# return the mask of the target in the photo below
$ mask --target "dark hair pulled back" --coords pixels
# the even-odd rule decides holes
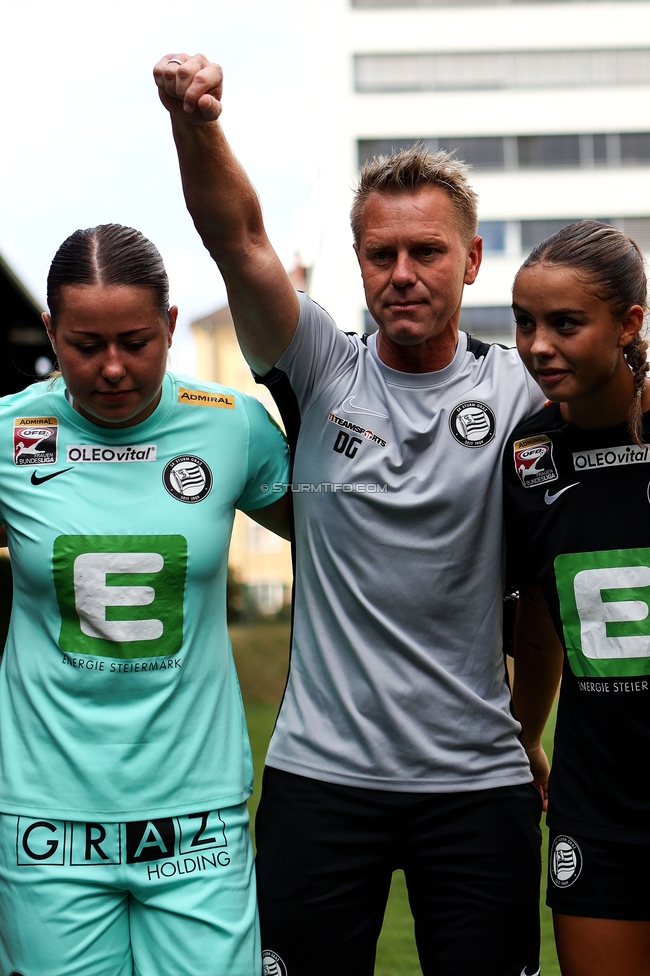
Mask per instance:
[[[566,226],[534,248],[523,264],[522,269],[541,263],[565,266],[572,269],[589,285],[595,288],[597,297],[610,305],[614,315],[623,317],[633,305],[639,305],[647,312],[647,281],[643,257],[637,244],[611,225],[592,220],[583,220]],[[629,409],[628,424],[631,437],[640,447],[643,442],[642,413],[642,395],[646,374],[650,366],[647,360],[648,343],[640,331],[623,351],[625,358],[633,373],[636,395]]]
[[[61,288],[66,285],[125,285],[151,288],[155,304],[164,319],[168,320],[169,304],[169,284],[162,258],[155,245],[136,229],[118,224],[103,224],[92,228],[77,230],[62,243],[52,260],[47,279],[47,299],[53,327],[61,310]]]

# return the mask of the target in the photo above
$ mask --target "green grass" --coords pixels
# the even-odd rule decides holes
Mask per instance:
[[[258,804],[265,753],[275,720],[286,674],[289,627],[282,624],[256,624],[231,627],[231,636],[243,693],[255,768],[255,791],[249,802],[252,821]],[[413,926],[403,873],[399,870],[394,876],[382,932],[379,940],[375,976],[422,976],[414,943]],[[544,904],[541,897],[542,941],[541,976],[556,976],[560,974],[553,938],[551,914]],[[549,756],[552,749],[553,714],[545,735],[545,744]],[[547,843],[547,833],[544,823],[544,863],[543,878],[545,878]]]

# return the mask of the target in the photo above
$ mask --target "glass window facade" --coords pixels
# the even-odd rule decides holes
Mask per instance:
[[[650,133],[610,133],[602,134],[521,136],[517,137],[441,137],[437,138],[358,140],[359,165],[374,157],[409,147],[420,141],[431,153],[441,149],[456,153],[456,158],[464,160],[476,169],[539,169],[565,167],[580,167],[585,168],[605,166],[612,167],[650,165]]]
[[[518,162],[519,168],[542,168],[568,166],[575,167],[580,166],[581,161],[580,148],[580,138],[576,135],[541,136],[519,137],[517,141],[518,145]]]
[[[471,52],[443,53],[360,54],[354,56],[355,91],[365,93],[471,90],[498,90],[505,89],[635,85],[650,83],[650,49],[635,49],[607,50]]]
[[[506,306],[461,307],[460,324],[460,329],[475,335],[480,338],[482,334],[488,333],[507,334],[512,333],[514,325],[513,314],[511,308]]]
[[[479,223],[478,234],[483,238],[483,249],[484,253],[505,253],[506,249],[507,231],[507,221],[483,221]]]

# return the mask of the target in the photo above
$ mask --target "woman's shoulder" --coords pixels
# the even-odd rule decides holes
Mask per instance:
[[[563,419],[558,404],[553,403],[542,408],[515,427],[511,432],[508,438],[509,442],[518,441],[541,434],[554,434],[559,433],[566,427],[566,423]]]
[[[209,407],[219,409],[236,411],[241,409],[247,411],[262,406],[256,398],[238,389],[215,382],[203,380],[193,376],[172,372],[168,374],[174,386],[176,403],[198,407]]]
[[[59,374],[36,382],[19,391],[0,397],[0,416],[6,416],[10,414],[28,414],[41,412],[46,409],[51,412],[53,404],[52,397],[61,394],[64,389],[61,378]]]

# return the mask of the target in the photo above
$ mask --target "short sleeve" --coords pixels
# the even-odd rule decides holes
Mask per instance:
[[[299,291],[300,312],[298,325],[290,344],[276,364],[277,368],[287,374],[301,410],[306,410],[334,378],[353,365],[358,355],[358,338],[341,331],[327,312],[305,294]]]
[[[506,548],[506,585],[508,589],[517,590],[524,584],[530,581],[530,562],[527,543],[528,535],[527,528],[522,515],[520,500],[523,489],[516,473],[513,455],[513,435],[506,442],[503,460],[503,495]]]
[[[239,510],[250,511],[262,508],[280,499],[287,491],[289,479],[289,452],[286,438],[275,421],[261,404],[252,397],[246,397],[245,406],[249,424],[249,433],[247,477],[245,486],[236,506]]]

